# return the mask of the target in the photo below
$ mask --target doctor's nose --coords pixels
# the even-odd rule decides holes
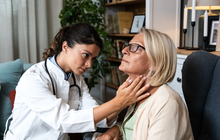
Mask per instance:
[[[92,64],[92,62],[93,61],[89,60],[88,61],[87,60],[85,64],[87,68],[90,68]]]

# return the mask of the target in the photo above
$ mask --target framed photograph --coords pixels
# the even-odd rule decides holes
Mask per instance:
[[[217,42],[218,29],[219,21],[219,17],[218,15],[216,16],[209,16],[208,19],[208,38],[206,42],[206,46],[205,50],[210,51],[215,51]]]
[[[219,24],[218,29],[217,42],[216,47],[216,51],[220,51],[220,17],[219,19]],[[220,15],[219,14],[219,16],[220,16]]]
[[[142,27],[144,26],[145,20],[145,15],[134,15],[131,27],[130,32],[130,34],[137,34]]]
[[[219,21],[213,21],[211,27],[210,41],[209,44],[212,45],[216,45],[217,41],[218,29]]]

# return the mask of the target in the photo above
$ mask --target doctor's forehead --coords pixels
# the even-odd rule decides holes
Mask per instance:
[[[100,51],[100,48],[95,44],[83,44],[85,45],[81,45],[81,49],[85,52],[92,56],[93,57],[97,57]]]

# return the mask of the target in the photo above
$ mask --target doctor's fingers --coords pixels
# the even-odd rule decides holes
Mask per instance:
[[[121,85],[120,86],[118,90],[124,89],[125,88],[129,86],[132,82],[131,78],[129,77],[128,77],[125,82]]]
[[[129,79],[128,81],[130,84],[126,87],[125,87],[129,92],[130,94],[133,90],[134,92],[134,88],[135,90],[137,86],[139,90],[140,87],[146,79],[142,77],[144,76],[141,75],[139,76],[135,79],[132,81],[132,79]],[[136,89],[135,91],[137,91]]]
[[[133,90],[139,83],[142,79],[142,76],[138,76],[132,83],[132,79],[130,77],[119,87],[117,91],[117,95],[124,96],[130,95],[134,97],[137,91],[133,91]],[[144,83],[142,82],[141,82],[142,84]]]
[[[138,91],[138,89],[139,91],[147,79],[148,78],[144,77],[138,76],[141,78],[139,82],[135,81],[134,81],[131,85],[134,83],[135,83],[136,86],[133,87],[132,85],[131,87],[129,85],[129,89],[130,88],[134,91],[133,92],[137,93]],[[138,78],[134,79],[136,80]]]
[[[150,92],[149,94],[151,88],[150,84],[148,84],[144,86],[139,90],[137,91],[135,97],[136,97],[138,101],[149,96],[150,96]]]

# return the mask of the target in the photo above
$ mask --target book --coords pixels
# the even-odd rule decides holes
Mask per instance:
[[[120,32],[119,23],[118,19],[118,15],[114,15],[113,17],[114,19],[115,29],[116,27],[115,32],[117,34],[121,33]]]
[[[126,44],[128,41],[129,40],[115,39],[114,42],[113,47],[115,47],[114,50],[115,48],[117,52],[115,52],[114,56],[116,57],[114,58],[121,59],[122,59],[123,54],[122,53],[122,48],[125,42]]]
[[[125,82],[128,77],[128,75],[122,71],[120,71],[117,67],[117,70],[116,70],[119,80],[119,85],[121,85]]]
[[[118,54],[117,49],[115,46],[115,41],[113,45],[111,48],[111,58],[118,58],[118,55],[117,52]]]
[[[118,18],[120,33],[122,34],[123,33],[123,29],[125,28],[130,30],[133,18],[133,12],[126,12],[118,11]]]
[[[117,30],[116,32],[117,29],[116,24],[117,20],[116,22],[117,19],[114,17],[117,15],[112,15],[112,19],[113,29],[113,33],[117,33]]]
[[[122,53],[122,48],[125,42],[126,43],[129,41],[123,40],[118,39],[117,41],[116,39],[116,45],[117,51],[118,59],[122,59],[123,54]]]
[[[114,31],[113,26],[112,15],[107,15],[108,27],[110,35],[112,32],[113,34],[113,29]]]

